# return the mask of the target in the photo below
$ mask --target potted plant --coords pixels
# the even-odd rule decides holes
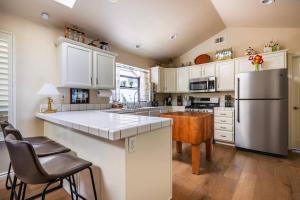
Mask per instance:
[[[250,56],[249,59],[251,62],[255,67],[255,71],[259,71],[260,69],[261,64],[264,62],[263,58],[262,56],[257,54],[257,55],[254,56]]]

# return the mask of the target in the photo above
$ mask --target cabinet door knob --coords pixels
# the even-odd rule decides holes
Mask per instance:
[[[295,110],[298,110],[300,108],[296,106],[292,108]]]

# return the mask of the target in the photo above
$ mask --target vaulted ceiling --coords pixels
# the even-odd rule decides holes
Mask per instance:
[[[116,4],[111,2],[114,0],[78,0],[72,9],[63,6],[52,0],[0,0],[0,9],[6,12],[18,15],[33,21],[50,24],[61,28],[66,24],[71,24],[79,26],[88,33],[97,38],[97,36],[119,48],[141,56],[156,59],[163,59],[177,57],[218,32],[229,26],[258,27],[300,27],[300,17],[299,12],[300,4],[300,0],[276,0],[274,4],[268,5],[264,5],[260,4],[259,0],[118,0]],[[48,12],[50,16],[49,20],[46,22],[41,19],[40,15],[42,11]],[[172,34],[176,34],[176,39],[170,39]],[[139,45],[142,47],[137,49],[135,45]]]

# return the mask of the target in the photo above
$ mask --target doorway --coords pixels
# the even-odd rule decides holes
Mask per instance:
[[[298,56],[292,56],[291,59],[291,66],[289,69],[289,119],[290,117],[289,124],[289,149],[295,149],[300,150],[300,55]]]

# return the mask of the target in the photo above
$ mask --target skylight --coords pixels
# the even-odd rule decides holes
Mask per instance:
[[[76,2],[76,0],[54,0],[54,1],[63,5],[70,8],[74,8],[73,7]]]

